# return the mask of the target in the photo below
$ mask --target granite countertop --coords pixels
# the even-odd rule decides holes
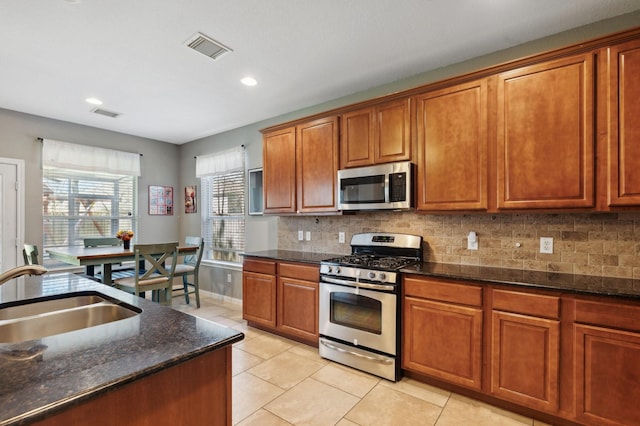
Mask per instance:
[[[255,257],[275,260],[280,261],[289,261],[298,262],[319,264],[321,261],[342,256],[338,254],[307,252],[274,249],[273,250],[269,250],[253,252],[243,253],[243,257]]]
[[[551,272],[521,270],[502,268],[466,265],[444,264],[424,262],[420,264],[402,269],[402,273],[408,273],[457,280],[471,280],[479,282],[558,290],[566,292],[640,299],[640,280],[608,277],[603,277]]]
[[[405,274],[413,274],[462,281],[472,281],[490,284],[502,284],[534,288],[557,290],[574,293],[621,297],[629,299],[640,299],[640,280],[619,278],[591,276],[551,272],[519,270],[506,268],[422,262],[414,266],[404,268],[400,271]],[[316,263],[338,256],[333,254],[300,252],[284,250],[269,250],[253,253],[245,253],[245,256],[268,258],[267,259]]]
[[[0,286],[0,304],[39,297],[78,292],[97,292],[138,308],[142,311],[139,315],[102,325],[16,344],[0,343],[0,426],[25,424],[82,401],[155,372],[188,360],[204,353],[230,345],[243,339],[243,333],[163,306],[73,274],[49,274],[39,277],[22,277]],[[31,360],[14,360],[11,355],[19,351],[27,351],[37,345],[47,346],[42,356]]]

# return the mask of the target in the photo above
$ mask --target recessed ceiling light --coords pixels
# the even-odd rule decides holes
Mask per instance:
[[[253,86],[257,85],[257,81],[255,78],[247,76],[241,79],[241,83],[247,86]]]
[[[89,97],[91,98],[86,98],[85,101],[90,104],[95,105],[102,105],[103,103],[102,101],[94,97]]]

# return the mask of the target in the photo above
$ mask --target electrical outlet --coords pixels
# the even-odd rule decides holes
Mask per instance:
[[[299,241],[303,241],[304,239],[304,232],[301,230],[299,230],[298,233],[298,239]]]
[[[553,238],[549,237],[541,237],[540,240],[540,253],[551,254],[553,254]]]
[[[339,232],[338,236],[339,242],[340,243],[345,243],[345,233],[343,232]]]
[[[467,240],[467,249],[470,250],[478,250],[478,240],[476,232],[471,231],[468,235]]]
[[[230,273],[228,273],[227,276],[227,282],[230,283],[232,282],[232,277]]]
[[[310,231],[306,231],[306,241],[311,241],[311,233]]]

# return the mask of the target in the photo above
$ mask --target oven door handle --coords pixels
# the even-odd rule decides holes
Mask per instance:
[[[355,351],[352,351],[336,346],[321,338],[319,341],[319,343],[333,350],[347,354],[384,364],[389,364],[393,363],[393,360],[388,358],[375,357],[366,355]]]
[[[356,288],[362,288],[374,290],[391,291],[395,290],[395,286],[391,285],[374,284],[345,280],[329,277],[322,276],[321,283],[324,282],[343,285]]]

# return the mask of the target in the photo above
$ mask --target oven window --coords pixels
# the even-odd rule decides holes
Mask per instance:
[[[330,297],[330,320],[332,323],[380,335],[382,332],[382,303],[378,300],[363,296],[350,293],[338,292],[331,292]]]
[[[346,204],[381,203],[385,201],[385,175],[376,175],[372,176],[353,178],[348,178],[342,179],[340,183],[341,197],[341,202]]]

